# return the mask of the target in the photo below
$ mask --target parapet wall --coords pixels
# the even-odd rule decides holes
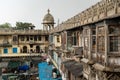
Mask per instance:
[[[81,12],[62,23],[58,25],[52,30],[51,29],[50,33],[59,32],[65,30],[70,29],[81,26],[92,23],[99,21],[104,19],[111,18],[115,17],[120,16],[120,0],[103,0],[101,1],[87,9]]]

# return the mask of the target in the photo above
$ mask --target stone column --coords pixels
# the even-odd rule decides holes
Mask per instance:
[[[92,43],[92,38],[91,33],[92,35],[91,28],[89,28],[89,60],[92,60],[91,55],[92,57],[91,49],[92,51],[92,44],[91,41]]]
[[[107,26],[106,21],[104,21],[105,33],[105,60],[104,64],[105,66],[108,65],[108,24]]]

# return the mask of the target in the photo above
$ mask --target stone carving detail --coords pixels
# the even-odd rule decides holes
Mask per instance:
[[[118,10],[120,10],[119,5],[120,7],[120,0],[103,0],[99,2],[91,7],[80,13],[67,20],[64,22],[63,22],[57,26],[52,30],[49,30],[52,32],[50,33],[62,31],[66,29],[70,29],[76,27],[77,27],[90,23],[103,19],[107,17],[113,16],[114,15],[118,15],[120,11]]]

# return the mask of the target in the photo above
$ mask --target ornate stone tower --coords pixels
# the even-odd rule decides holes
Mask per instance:
[[[54,28],[54,23],[55,25],[54,20],[53,16],[50,14],[50,10],[48,8],[48,13],[44,16],[43,21],[42,25],[43,23],[43,30],[47,30],[46,31],[50,30]]]

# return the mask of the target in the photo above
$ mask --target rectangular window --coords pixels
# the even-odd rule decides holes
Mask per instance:
[[[73,40],[72,45],[77,45],[77,37],[76,32],[73,32],[72,35]]]
[[[96,29],[92,29],[92,35],[96,35]]]
[[[109,50],[112,52],[119,52],[120,50],[120,38],[119,33],[120,35],[120,29],[118,25],[112,25],[114,26],[109,26],[109,45],[110,43]]]
[[[48,41],[49,40],[47,35],[46,37],[45,35],[45,41]]]
[[[29,36],[27,36],[27,41],[29,41]]]
[[[21,41],[24,41],[25,39],[25,37],[23,36],[21,36]]]
[[[72,33],[71,31],[67,31],[67,47],[70,48],[71,48],[73,44],[73,40]],[[63,37],[63,43],[65,41]],[[64,34],[64,36],[65,36],[65,35]]]
[[[37,36],[34,36],[34,41],[37,41]]]
[[[110,39],[110,51],[116,51],[114,52],[119,51],[118,47],[119,49],[119,43],[120,45],[119,41],[120,37],[115,36],[111,36]]]
[[[96,47],[96,28],[95,27],[91,29],[92,35],[92,52],[95,53]]]
[[[59,44],[60,41],[59,36],[57,36],[57,41]]]
[[[98,40],[97,41],[98,45],[97,43],[98,48],[98,52],[103,53],[105,50],[105,39],[104,34],[105,36],[105,30],[103,26],[102,26],[98,28]]]
[[[95,52],[96,46],[96,36],[92,36],[92,52]]]
[[[17,36],[13,36],[13,41],[17,41]]]
[[[30,44],[30,48],[33,48],[33,44]]]
[[[13,53],[17,53],[17,48],[13,48]]]
[[[71,48],[72,46],[73,40],[72,36],[67,36],[67,46]]]
[[[115,27],[111,26],[109,28],[109,34],[115,34],[117,32]]]
[[[49,37],[49,41],[52,42],[53,42],[53,35],[50,35]]]
[[[4,50],[4,54],[7,54],[8,53],[8,49],[6,47]]]
[[[104,52],[105,50],[105,41],[104,36],[99,36],[98,39],[98,52]]]
[[[41,36],[38,36],[38,40],[41,41]]]
[[[75,40],[77,40],[75,35],[73,38],[73,45],[76,45],[77,43],[77,41]]]

